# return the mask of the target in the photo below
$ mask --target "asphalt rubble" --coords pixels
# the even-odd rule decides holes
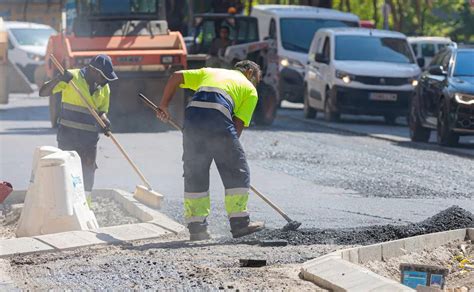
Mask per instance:
[[[427,219],[417,223],[412,223],[405,225],[394,225],[390,224],[346,229],[309,229],[301,228],[295,231],[267,230],[258,233],[233,242],[252,244],[257,244],[263,241],[274,240],[286,240],[289,245],[335,244],[338,245],[367,245],[410,237],[420,235],[450,230],[474,227],[474,214],[458,206],[454,205],[446,209]]]

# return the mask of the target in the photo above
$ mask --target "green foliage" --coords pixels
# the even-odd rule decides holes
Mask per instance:
[[[385,2],[391,4],[391,10],[389,16],[389,25],[390,29],[400,31],[408,35],[448,36],[457,41],[474,41],[474,8],[469,6],[469,0],[332,0],[333,9],[338,9],[344,11],[349,11],[359,16],[361,20],[373,20],[376,24],[377,28],[383,28],[383,19],[382,8]],[[289,0],[252,0],[253,5],[260,4],[293,4],[298,5],[307,1]]]

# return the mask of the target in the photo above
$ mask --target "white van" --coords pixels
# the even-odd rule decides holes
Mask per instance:
[[[377,115],[384,116],[386,123],[393,124],[398,116],[406,116],[411,98],[418,83],[417,79],[421,72],[414,55],[404,34],[391,31],[366,29],[362,28],[332,28],[319,30],[312,41],[308,58],[304,104],[304,114],[306,118],[314,118],[318,110],[324,111],[325,119],[329,121],[337,121],[341,113],[354,114]]]
[[[8,57],[10,61],[19,67],[31,83],[35,82],[35,72],[38,67],[44,64],[47,44],[50,36],[57,33],[53,28],[47,25],[25,22],[8,21],[4,23],[8,33],[9,44]]]
[[[450,38],[442,37],[408,37],[407,39],[413,50],[417,58],[424,58],[424,66],[421,67],[425,68],[430,63],[435,54],[442,50],[446,46],[455,44],[453,43]]]
[[[259,32],[260,40],[274,39],[277,43],[277,53],[279,60],[279,84],[280,98],[294,102],[303,102],[303,91],[305,66],[307,61],[308,51],[314,34],[318,29],[328,27],[359,27],[359,19],[355,14],[341,12],[336,10],[307,6],[275,5],[257,5],[252,8],[251,16],[258,18]]]

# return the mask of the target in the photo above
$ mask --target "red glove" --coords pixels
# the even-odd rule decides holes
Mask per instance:
[[[0,203],[4,203],[3,202],[6,198],[13,190],[13,188],[11,184],[7,182],[1,181],[0,182]]]

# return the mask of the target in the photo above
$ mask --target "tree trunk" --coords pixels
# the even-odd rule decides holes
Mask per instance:
[[[341,11],[343,11],[343,5],[345,0],[340,0],[338,9]]]
[[[393,18],[394,26],[395,30],[398,30],[399,26],[399,20],[398,16],[397,9],[394,4],[392,0],[387,0],[387,2],[390,6],[391,13]]]
[[[416,20],[417,18],[416,26],[415,30],[417,34],[421,35],[421,24],[422,20],[421,9],[421,0],[412,0],[415,8]]]
[[[377,27],[378,19],[378,11],[377,2],[378,2],[377,0],[373,0],[373,6],[374,12],[373,16],[374,26]]]
[[[402,32],[404,23],[403,5],[401,2],[401,0],[397,0],[397,11],[399,16],[398,17],[398,26],[397,31],[398,31]]]
[[[350,0],[346,0],[346,7],[348,12],[351,12],[351,9]]]

